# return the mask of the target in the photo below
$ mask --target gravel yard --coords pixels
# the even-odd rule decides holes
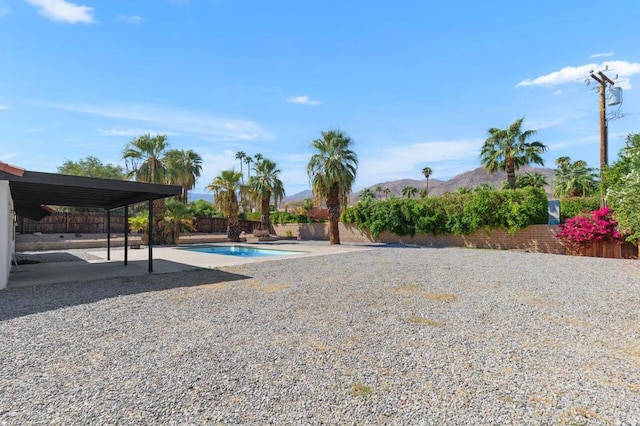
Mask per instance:
[[[0,290],[0,424],[411,424],[515,424],[620,425],[640,424],[640,265],[638,261],[584,258],[510,251],[382,247],[368,251],[271,261],[212,270]]]

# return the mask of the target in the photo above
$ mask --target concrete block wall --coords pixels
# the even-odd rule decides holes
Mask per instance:
[[[13,202],[8,181],[0,181],[0,289],[6,288],[11,270],[11,264],[15,246],[13,212]]]
[[[443,235],[417,235],[413,237],[407,236],[402,237],[392,233],[386,232],[381,235],[379,239],[375,240],[365,233],[359,230],[354,226],[350,226],[340,223],[339,228],[341,242],[365,243],[370,242],[395,243],[413,244],[431,247],[459,247],[524,250],[534,252],[561,254],[565,254],[565,249],[561,242],[555,236],[558,231],[558,225],[533,225],[511,234],[504,230],[479,231],[471,235],[459,236],[449,234]],[[288,230],[300,240],[328,240],[328,223],[313,223],[309,224],[297,224],[273,225],[274,230],[278,236],[285,236]]]

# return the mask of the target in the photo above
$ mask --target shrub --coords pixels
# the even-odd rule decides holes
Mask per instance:
[[[197,217],[213,218],[214,217],[222,217],[222,214],[214,209],[212,204],[204,200],[198,200],[196,201],[192,201],[187,204],[189,212],[194,216]]]
[[[286,212],[276,212],[270,215],[271,223],[276,224],[299,223],[309,223],[310,219],[305,214],[298,215],[294,215],[290,213]]]
[[[259,212],[247,212],[249,213],[245,213],[245,220],[254,221],[260,221],[261,217],[261,213]]]
[[[611,210],[606,207],[591,212],[579,215],[569,219],[563,224],[560,225],[560,230],[556,235],[564,242],[566,246],[574,250],[578,251],[589,248],[595,241],[622,241],[622,236],[617,230],[617,221],[612,218]]]
[[[500,191],[486,189],[446,194],[442,196],[417,199],[394,198],[378,201],[362,200],[344,211],[341,220],[345,223],[355,224],[359,229],[370,232],[375,239],[384,231],[389,231],[401,236],[419,233],[431,233],[435,234],[450,233],[458,235],[470,234],[480,229],[504,228],[511,232],[532,224],[547,223],[548,205],[546,195],[541,188],[528,187],[523,189]]]
[[[566,197],[560,199],[560,220],[562,224],[568,219],[584,213],[596,210],[600,208],[600,200],[598,196],[594,196],[592,197]]]

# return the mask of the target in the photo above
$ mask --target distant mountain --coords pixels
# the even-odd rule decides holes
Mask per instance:
[[[213,202],[213,194],[193,193],[190,192],[188,196],[188,201],[193,201],[204,200],[208,202]]]
[[[289,196],[284,197],[283,201],[286,202],[298,201],[302,201],[307,198],[313,198],[313,192],[310,190],[305,190]]]
[[[474,188],[485,183],[493,186],[497,188],[502,188],[503,182],[506,181],[506,173],[500,172],[489,174],[482,166],[473,170],[462,173],[448,180],[429,179],[429,196],[438,196],[448,192],[452,192],[460,188]],[[367,187],[375,193],[378,187],[390,189],[390,194],[401,196],[402,188],[409,185],[415,187],[419,190],[426,188],[427,183],[426,179],[417,180],[411,179],[403,179],[399,180],[383,182]],[[532,173],[536,172],[542,174],[546,179],[549,184],[544,189],[550,198],[552,194],[552,183],[554,175],[554,169],[541,167],[534,167],[526,166],[519,169],[516,174]],[[284,198],[284,202],[300,201],[306,198],[313,198],[313,194],[309,189]],[[353,202],[357,201],[359,192],[352,195],[351,200]]]

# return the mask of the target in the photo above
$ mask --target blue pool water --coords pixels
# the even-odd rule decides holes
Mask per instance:
[[[196,246],[194,247],[186,247],[181,249],[195,252],[215,254],[242,257],[254,257],[277,256],[298,254],[302,254],[303,252],[269,249],[240,246]]]

